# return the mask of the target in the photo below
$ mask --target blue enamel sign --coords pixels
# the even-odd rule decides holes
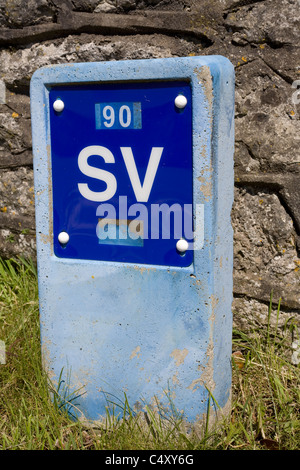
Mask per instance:
[[[184,80],[133,84],[58,86],[52,87],[49,94],[53,193],[54,251],[56,256],[64,258],[130,262],[174,266],[189,266],[193,259],[193,250],[188,250],[184,256],[176,249],[176,243],[183,237],[193,242],[192,196],[192,100],[190,84]],[[176,96],[186,97],[187,103],[184,109],[175,106]],[[61,231],[69,234],[68,244],[58,242]],[[58,99],[64,103],[64,110],[56,112],[53,105]]]
[[[36,233],[43,365],[56,390],[63,379],[68,389],[63,392],[71,398],[76,395],[76,408],[69,404],[71,413],[85,420],[102,420],[108,413],[123,415],[124,392],[133,413],[145,412],[153,406],[168,417],[176,410],[189,423],[202,423],[209,407],[211,420],[230,411],[231,381],[231,355],[233,236],[230,217],[233,199],[234,93],[233,65],[222,56],[194,57],[56,65],[42,68],[35,73],[31,81],[31,104],[36,220]]]

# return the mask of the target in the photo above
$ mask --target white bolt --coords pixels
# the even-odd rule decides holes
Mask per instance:
[[[188,242],[186,240],[182,239],[180,239],[176,244],[176,246],[177,250],[181,253],[185,253],[188,249]]]
[[[58,238],[59,242],[63,245],[67,244],[69,240],[69,234],[66,232],[60,232],[58,236]]]
[[[185,107],[187,104],[187,98],[183,95],[178,95],[175,99],[175,105],[176,107],[181,109],[185,108]]]
[[[64,102],[60,99],[55,99],[57,100],[53,103],[53,107],[56,112],[62,112],[64,108]]]

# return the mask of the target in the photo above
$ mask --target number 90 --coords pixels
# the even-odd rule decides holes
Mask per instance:
[[[123,105],[119,108],[118,117],[118,122],[121,127],[125,128],[129,127],[131,123],[132,115],[131,111],[128,105]],[[103,113],[104,123],[105,127],[110,128],[114,126],[116,121],[115,110],[111,105],[106,105],[103,109]]]

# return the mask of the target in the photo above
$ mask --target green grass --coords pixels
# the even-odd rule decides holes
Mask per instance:
[[[233,338],[232,414],[215,429],[205,426],[203,434],[185,432],[179,415],[167,420],[147,407],[143,420],[132,412],[125,396],[122,407],[122,419],[117,419],[112,411],[107,414],[106,421],[102,426],[91,428],[77,421],[71,420],[65,409],[73,404],[72,397],[66,397],[62,380],[57,390],[53,390],[41,366],[37,279],[34,264],[23,260],[0,261],[0,338],[6,345],[5,363],[0,365],[0,449],[40,450],[49,449],[170,450],[257,450],[266,449],[299,450],[300,446],[300,366],[291,365],[290,331],[296,322],[292,319],[283,328],[279,328],[277,321],[280,315],[280,304],[275,319],[275,327],[271,326],[271,308],[266,308],[267,327],[247,334],[241,331],[234,331]]]

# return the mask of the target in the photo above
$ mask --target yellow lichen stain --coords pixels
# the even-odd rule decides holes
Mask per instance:
[[[140,346],[137,346],[132,352],[130,358],[130,360],[134,358],[135,357],[140,357],[140,353],[141,349]]]
[[[7,211],[7,207],[2,207],[1,210],[0,208],[1,212],[6,213]]]
[[[188,352],[188,351],[186,348],[182,350],[178,349],[173,350],[170,356],[174,358],[175,362],[175,363],[177,367],[184,363],[185,357],[187,356]]]
[[[296,268],[294,268],[294,272],[298,272],[299,270],[300,264],[300,260],[294,260],[295,265],[296,263]]]
[[[13,112],[12,115],[13,118],[18,118],[19,116],[19,114],[15,112]]]

